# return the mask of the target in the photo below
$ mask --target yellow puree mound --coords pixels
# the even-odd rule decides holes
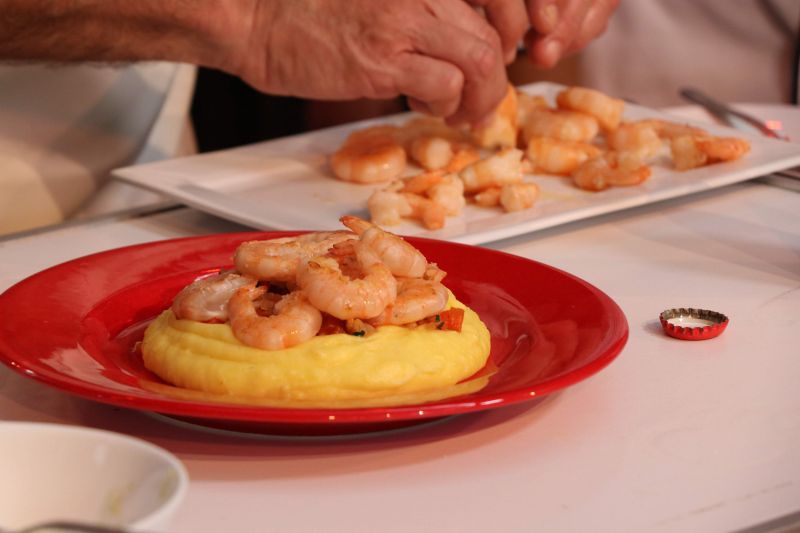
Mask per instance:
[[[238,341],[227,324],[211,324],[176,319],[170,310],[165,311],[147,328],[142,345],[145,366],[166,381],[182,388],[209,393],[211,399],[241,403],[294,407],[353,407],[409,404],[435,400],[480,389],[487,382],[485,378],[458,383],[484,367],[490,353],[490,333],[476,313],[457,301],[451,294],[448,306],[466,309],[461,332],[422,328],[410,329],[393,326],[383,326],[369,336],[361,337],[345,334],[319,336],[294,347],[281,350],[267,351],[247,346]]]

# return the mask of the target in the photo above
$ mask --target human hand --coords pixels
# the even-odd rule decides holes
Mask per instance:
[[[482,9],[488,21],[496,30],[500,38],[504,57],[506,64],[510,64],[516,57],[519,44],[530,25],[524,3],[518,0],[465,0],[471,5]]]
[[[609,19],[618,5],[619,0],[526,0],[532,28],[525,37],[529,59],[538,66],[548,68],[554,66],[565,56],[581,49],[605,31]]]
[[[372,0],[257,0],[252,15],[252,27],[233,63],[226,68],[263,92],[319,99],[391,98],[401,94],[408,96],[411,107],[418,111],[447,118],[450,123],[477,122],[490,113],[503,97],[507,86],[502,50],[524,33],[525,19],[507,8],[513,4],[523,7],[519,0],[476,0],[472,3],[483,5],[488,18],[504,29],[502,35],[482,16],[462,0],[394,0],[390,2],[376,2]],[[508,23],[509,18],[522,18],[524,25]]]

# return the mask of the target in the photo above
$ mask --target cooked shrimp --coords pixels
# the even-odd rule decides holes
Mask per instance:
[[[399,192],[389,189],[376,191],[368,198],[367,205],[370,212],[370,218],[373,223],[387,226],[399,224],[403,218],[418,220],[428,229],[438,229],[444,226],[446,214],[445,207],[422,195],[413,193]]]
[[[466,143],[454,143],[454,154],[447,166],[444,168],[445,172],[452,173],[458,173],[465,168],[476,161],[480,160],[481,156],[479,150],[473,145]]]
[[[529,115],[534,109],[545,109],[549,108],[546,98],[540,95],[533,95],[519,91],[517,93],[517,125],[523,125],[527,123]]]
[[[594,117],[584,113],[560,109],[533,109],[528,114],[526,122],[523,126],[522,142],[526,145],[533,137],[549,137],[567,141],[587,142],[593,139],[599,131],[598,121]]]
[[[745,140],[739,138],[685,135],[673,139],[671,145],[671,151],[675,168],[682,171],[717,162],[737,160],[750,151],[750,144]]]
[[[447,273],[443,270],[435,263],[428,263],[425,272],[421,278],[429,281],[433,281],[440,282],[446,277]]]
[[[523,174],[533,174],[536,170],[534,165],[530,159],[526,156],[523,156],[521,163],[521,170]]]
[[[404,179],[403,184],[402,192],[417,194],[424,194],[432,187],[441,181],[444,175],[444,172],[440,170],[432,170]]]
[[[284,282],[293,282],[299,265],[303,258],[322,254],[335,244],[342,241],[356,238],[352,233],[343,231],[333,232],[315,232],[293,237],[289,237],[258,241],[250,241],[242,243],[236,250],[234,254],[234,265],[241,274],[261,280]]]
[[[560,108],[581,112],[593,116],[598,120],[600,127],[607,131],[616,129],[620,121],[624,107],[624,100],[613,98],[597,90],[579,87],[572,87],[560,92],[555,100]]]
[[[628,172],[635,171],[644,166],[648,166],[648,159],[642,156],[642,151],[623,150],[619,151],[610,151],[605,153],[604,155],[611,163],[614,167],[624,172]]]
[[[432,170],[441,169],[447,166],[454,156],[453,143],[449,140],[442,137],[432,136],[422,136],[411,141],[409,149],[409,154],[414,161],[427,170]]]
[[[398,128],[391,126],[376,126],[352,133],[338,151],[333,154],[330,160],[331,167],[335,175],[342,180],[359,183],[372,183],[388,181],[398,178],[404,172],[406,165],[406,153],[399,136]]]
[[[564,141],[556,139],[541,137],[537,137],[530,140],[526,152],[527,158],[532,164],[534,172],[562,175],[568,175],[587,159],[598,156],[601,151],[598,147],[584,142]]]
[[[651,170],[647,165],[639,164],[638,160],[628,160],[621,158],[614,152],[610,152],[602,156],[591,159],[585,162],[571,174],[575,185],[584,190],[597,191],[603,190],[613,186],[631,186],[640,184],[651,176]]]
[[[356,250],[359,240],[355,239],[339,243],[331,248],[325,255],[336,260],[339,265],[340,272],[345,276],[355,279],[361,275],[361,268],[356,254]]]
[[[640,122],[621,123],[617,129],[606,134],[606,139],[610,148],[616,151],[635,152],[643,161],[648,162],[658,155],[662,147],[662,142],[655,125],[650,122],[638,121]]]
[[[472,133],[473,138],[478,145],[483,148],[508,148],[516,146],[517,134],[517,93],[513,86],[509,85],[505,96],[494,111],[491,119],[486,125],[473,128]]]
[[[446,215],[453,216],[460,214],[465,204],[463,181],[454,174],[446,174],[439,181],[430,187],[427,191],[428,197],[435,203],[441,206],[444,210]]]
[[[687,135],[698,136],[709,135],[706,131],[701,128],[682,123],[673,122],[660,119],[643,119],[633,124],[646,125],[652,127],[661,139],[670,140]]]
[[[480,154],[477,148],[470,143],[453,141],[440,137],[427,136],[414,139],[409,146],[409,152],[413,160],[425,169],[430,171],[435,170],[443,170],[447,172],[458,172],[466,166],[480,158]]]
[[[287,237],[260,241],[250,241],[244,242],[238,246],[234,254],[234,264],[240,273],[262,280],[279,281],[289,281],[293,280],[304,246],[299,243],[296,237]]]
[[[505,185],[501,188],[499,201],[501,206],[508,212],[518,211],[530,208],[534,205],[539,193],[539,189],[537,185],[532,183],[518,183],[514,184]]]
[[[373,223],[383,226],[399,225],[404,217],[410,217],[413,211],[405,195],[390,189],[378,190],[372,193],[367,202],[367,206],[370,213],[370,218]]]
[[[420,116],[407,121],[400,130],[400,136],[407,148],[416,139],[424,137],[436,137],[445,139],[454,142],[460,142],[467,141],[469,137],[467,132],[448,126],[443,119],[434,117]]]
[[[344,329],[347,333],[360,335],[361,336],[368,336],[375,332],[376,328],[369,323],[361,319],[355,318],[357,319],[347,319],[344,324]]]
[[[228,317],[228,301],[237,290],[243,287],[256,285],[256,280],[231,271],[225,271],[215,275],[199,279],[184,287],[174,298],[171,309],[178,319],[185,319],[203,322],[213,320],[226,321]]]
[[[404,217],[421,221],[429,229],[437,229],[443,227],[446,214],[445,206],[430,200],[426,195],[431,192],[434,186],[441,182],[446,175],[440,170],[426,172],[403,180],[399,180],[389,185],[386,190],[398,193],[391,200],[394,204],[394,209],[402,213]],[[390,202],[388,195],[386,201]],[[378,225],[379,221],[373,220]],[[388,203],[384,207],[389,207]]]
[[[499,186],[509,183],[516,183],[522,181],[522,170],[521,163],[523,152],[514,148],[506,148],[493,155],[472,164],[460,172],[459,176],[464,183],[464,192],[469,193],[474,193],[493,186]]]
[[[732,137],[722,137],[712,136],[704,137],[700,137],[695,137],[695,141],[699,147],[709,158],[710,162],[727,161],[732,161],[740,158],[750,151],[750,143],[744,139]]]
[[[483,190],[476,194],[472,197],[476,204],[485,207],[491,207],[499,205],[500,201],[501,187],[490,187]]]
[[[421,221],[427,229],[440,229],[445,225],[446,211],[443,206],[424,196],[410,193],[403,193],[412,211],[410,217]]]
[[[700,148],[692,135],[683,135],[673,139],[670,146],[673,163],[676,170],[683,171],[699,167],[705,165],[708,161],[708,156]]]
[[[409,156],[426,170],[433,170],[443,168],[451,164],[455,156],[469,141],[469,132],[447,126],[443,119],[431,117],[417,117],[406,122],[400,130],[399,136]]]
[[[261,297],[254,301],[254,305],[258,314],[262,316],[268,316],[276,314],[275,307],[285,295],[271,292],[266,292]]]
[[[354,279],[344,275],[336,259],[329,256],[319,256],[311,259],[299,269],[297,279],[300,286],[306,293],[310,303],[318,309],[340,319],[365,318],[376,316],[395,301],[397,288],[396,280],[389,269],[380,259],[373,249],[362,241],[355,246],[355,253],[362,276]]]
[[[359,236],[360,241],[364,243],[377,253],[378,257],[390,270],[393,275],[397,276],[417,278],[423,276],[428,265],[426,258],[420,251],[400,237],[384,230],[374,224],[354,216],[345,216],[340,219],[341,222]]]
[[[449,296],[445,287],[439,282],[422,279],[404,278],[398,282],[397,297],[394,303],[386,308],[383,312],[367,321],[374,326],[391,324],[396,325],[401,325],[413,323],[440,312],[446,307]]]
[[[291,347],[314,337],[320,329],[322,321],[321,313],[314,307],[308,303],[302,292],[293,292],[283,297],[274,307],[275,314],[271,316],[260,316],[254,302],[263,297],[266,291],[265,287],[245,287],[236,291],[228,304],[231,330],[236,338],[242,343],[259,349],[274,350]]]

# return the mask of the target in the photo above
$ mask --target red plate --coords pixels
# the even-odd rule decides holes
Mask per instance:
[[[476,310],[491,331],[491,363],[498,369],[485,388],[473,394],[422,405],[382,408],[336,409],[284,409],[188,400],[166,396],[143,387],[143,381],[160,381],[144,368],[133,347],[148,321],[168,306],[179,289],[200,274],[230,265],[233,249],[244,240],[295,235],[291,232],[220,234],[124,247],[88,256],[50,268],[18,283],[0,296],[0,359],[15,370],[58,389],[100,402],[170,415],[213,427],[276,434],[331,434],[373,431],[455,414],[472,412],[533,400],[581,381],[608,365],[624,347],[629,331],[622,310],[605,294],[586,282],[557,269],[524,258],[484,248],[418,238],[407,239],[448,272],[446,283],[463,302]]]

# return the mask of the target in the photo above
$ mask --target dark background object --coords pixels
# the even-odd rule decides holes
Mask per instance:
[[[228,148],[300,133],[321,128],[406,111],[407,107],[402,99],[380,100],[361,100],[329,102],[262,94],[236,77],[214,70],[199,68],[191,109],[191,115],[199,151],[204,152]]]
[[[198,68],[196,86],[191,109],[191,115],[199,151],[204,152],[232,147],[302,132],[308,130],[304,118],[304,102],[298,98],[271,96],[264,95],[235,77],[216,70]]]

